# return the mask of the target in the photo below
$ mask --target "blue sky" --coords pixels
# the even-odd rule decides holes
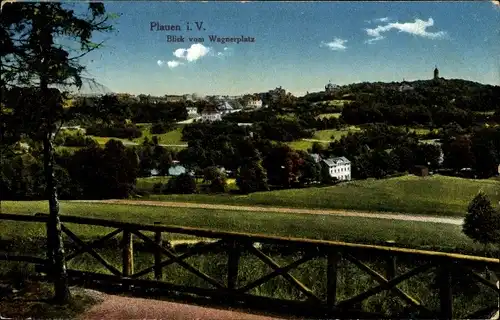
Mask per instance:
[[[460,78],[490,84],[500,85],[500,7],[490,2],[250,2],[243,3],[234,2],[105,2],[108,12],[122,14],[115,22],[116,32],[95,37],[96,41],[106,39],[105,48],[90,54],[84,60],[91,75],[100,83],[117,92],[142,93],[156,95],[192,93],[202,94],[225,94],[232,95],[265,91],[281,86],[295,94],[322,90],[326,83],[345,84],[368,81],[394,81],[428,79],[432,77],[434,65],[438,65],[441,75],[446,78]],[[210,34],[221,37],[252,37],[256,41],[224,44],[209,41]],[[151,21],[164,25],[179,25],[183,31],[151,31]],[[167,42],[167,35],[184,36],[185,43]],[[203,22],[204,31],[196,31],[195,21]],[[188,37],[204,37],[204,42],[190,42]],[[188,20],[192,30],[185,30]]]

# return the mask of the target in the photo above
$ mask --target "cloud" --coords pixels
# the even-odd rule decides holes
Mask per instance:
[[[171,60],[173,61],[168,61],[167,63],[168,67],[172,69],[179,66],[180,65],[184,64],[182,63],[177,61]]]
[[[223,47],[223,51],[219,52],[215,52],[211,47],[207,47],[200,43],[195,43],[197,44],[193,44],[188,48],[180,48],[173,51],[173,55],[180,60],[172,60],[167,62],[162,60],[157,61],[158,66],[162,67],[166,65],[171,69],[178,67],[185,64],[181,60],[187,61],[187,63],[191,63],[196,61],[206,56],[212,56],[221,57],[228,56],[232,55],[232,49],[227,47]]]
[[[373,20],[376,22],[385,22],[389,21],[389,18],[387,17],[382,17],[384,18],[380,18]]]
[[[429,32],[425,29],[434,25],[434,21],[431,17],[426,21],[416,18],[414,22],[401,23],[397,22],[388,24],[384,26],[379,25],[375,28],[371,29],[365,29],[368,36],[373,37],[365,42],[372,43],[376,41],[381,40],[385,38],[382,34],[389,31],[394,29],[417,36],[424,37],[430,39],[438,39],[443,38],[448,34],[444,31],[434,32]]]
[[[190,48],[184,49],[185,48],[180,48],[174,51],[172,54],[178,58],[186,60],[189,62],[192,62],[198,60],[203,57],[207,55],[211,50],[209,47],[205,47],[203,44],[197,43],[196,44],[192,44]]]
[[[175,68],[181,65],[183,65],[183,63],[174,60],[170,61],[167,62],[162,60],[158,60],[157,63],[159,67],[161,67],[165,66],[165,64],[171,69]]]
[[[321,47],[327,47],[331,50],[336,51],[342,51],[346,49],[347,48],[344,44],[348,41],[339,38],[335,38],[332,42],[324,43],[326,42],[321,42]]]
[[[222,51],[215,53],[216,56],[221,58],[224,57],[228,56],[232,56],[233,52],[232,48],[226,47],[224,47]]]
[[[366,23],[384,22],[387,22],[391,19],[388,17],[381,17],[383,18],[378,18],[369,20],[365,20]]]

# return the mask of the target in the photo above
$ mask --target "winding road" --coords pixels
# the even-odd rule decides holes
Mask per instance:
[[[125,200],[119,199],[117,200],[74,200],[68,202],[82,202],[93,203],[116,204],[126,205],[151,206],[185,208],[197,208],[217,210],[251,211],[260,212],[294,213],[303,214],[330,215],[334,215],[346,217],[356,217],[380,219],[397,220],[447,224],[456,225],[463,225],[463,218],[459,218],[440,216],[430,216],[399,213],[365,212],[361,211],[340,210],[322,209],[312,209],[290,208],[278,207],[256,206],[248,206],[198,203],[180,202],[155,201],[139,200]]]

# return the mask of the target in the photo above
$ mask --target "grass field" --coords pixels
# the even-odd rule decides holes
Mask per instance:
[[[140,144],[147,136],[151,140],[153,136],[157,136],[160,144],[164,144],[181,145],[186,144],[186,142],[181,141],[182,135],[182,127],[178,127],[175,129],[166,133],[154,135],[150,133],[151,124],[142,124],[138,125],[141,129],[143,134],[140,138],[130,140],[111,137],[104,137],[90,136],[94,139],[100,144],[104,144],[108,142],[108,141],[112,139],[119,140],[123,142],[132,142]]]
[[[317,118],[321,119],[326,118],[339,118],[341,115],[341,113],[323,113],[325,114],[321,114],[316,117]]]
[[[300,189],[294,189],[255,193],[245,196],[227,195],[150,195],[151,200],[170,201],[183,201],[205,203],[213,203],[280,206],[285,207],[320,208],[409,213],[409,214],[417,214],[453,216],[463,216],[471,199],[482,189],[496,206],[500,200],[500,180],[491,179],[485,180],[475,180],[435,175],[423,178],[409,175],[395,178],[377,180],[373,179],[343,183],[336,186],[319,188],[315,187]]]
[[[136,186],[138,190],[152,192],[153,190],[153,186],[157,183],[161,183],[166,184],[172,178],[169,176],[157,176],[153,177],[139,178],[137,180]],[[238,189],[235,179],[227,179],[227,184],[228,190],[234,190]],[[200,187],[202,184],[202,180],[204,179],[197,179],[196,182]]]
[[[346,128],[337,130],[337,129],[318,130],[311,139],[317,140],[321,140],[323,144],[328,145],[328,142],[324,141],[333,141],[337,140],[346,135],[350,132],[357,132],[362,129],[356,126],[351,126]],[[314,141],[298,140],[287,143],[290,147],[296,150],[302,150],[306,151],[311,148]]]
[[[350,126],[348,127],[343,129],[335,130],[337,129],[322,130],[316,131],[315,136],[314,134],[314,139],[323,140],[338,140],[342,137],[346,135],[350,132],[356,132],[361,131],[361,128],[360,128],[356,126]]]
[[[274,213],[191,208],[174,208],[147,206],[132,206],[111,204],[79,203],[61,201],[61,214],[109,219],[128,222],[145,223],[161,222],[162,224],[206,228],[224,231],[246,232],[289,237],[355,242],[373,244],[393,240],[402,246],[417,248],[434,248],[452,251],[458,248],[462,250],[471,251],[481,249],[462,234],[459,226],[452,225],[418,222],[395,221],[379,219],[300,214],[290,213]],[[44,236],[45,228],[44,224],[0,221],[2,232],[0,239],[5,240],[23,238],[29,239]],[[6,201],[2,203],[2,212],[6,213],[27,214],[31,215],[37,212],[48,212],[48,205],[46,201],[28,201],[24,202]],[[86,239],[91,239],[103,233],[105,228],[79,225],[77,234]],[[171,239],[188,239],[189,236],[166,234]]]

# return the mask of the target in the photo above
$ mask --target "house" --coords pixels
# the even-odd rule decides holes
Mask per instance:
[[[323,159],[321,162],[323,168],[327,169],[331,177],[337,178],[338,180],[345,181],[351,181],[351,162],[347,158],[343,157],[336,157],[334,158]]]
[[[429,171],[428,167],[421,165],[416,165],[412,170],[412,172],[414,175],[424,177],[429,175]]]
[[[247,103],[246,108],[254,109],[258,109],[262,107],[263,105],[263,103],[261,99],[252,99]]]
[[[234,108],[226,101],[221,101],[217,107],[217,110],[223,114],[221,115],[225,115],[234,112]]]
[[[168,169],[168,175],[171,176],[178,176],[182,174],[186,173],[186,169],[184,166],[177,164],[172,166]]]
[[[175,95],[166,95],[164,100],[167,102],[179,102],[184,100],[184,98],[183,96]]]
[[[188,117],[191,118],[198,117],[199,115],[197,109],[197,107],[186,107],[187,113],[188,113]]]
[[[203,112],[202,110],[201,117],[202,121],[212,122],[215,121],[220,121],[222,118],[222,112],[221,112],[217,110],[204,110]]]
[[[400,85],[398,90],[401,92],[411,91],[414,90],[413,86],[412,86],[407,82],[403,80],[402,84]]]
[[[320,155],[315,153],[311,153],[310,155],[314,160],[316,163],[320,163],[321,161],[321,157]]]
[[[330,94],[336,93],[335,92],[335,91],[338,87],[338,85],[332,84],[330,81],[325,87],[325,93]]]

